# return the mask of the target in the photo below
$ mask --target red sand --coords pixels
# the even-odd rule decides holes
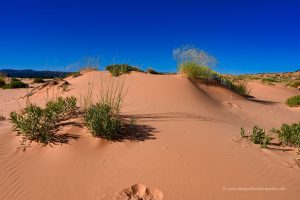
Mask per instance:
[[[180,75],[154,75],[134,73],[115,78],[106,72],[89,72],[79,77],[66,79],[71,84],[68,92],[59,92],[55,89],[44,89],[31,97],[30,101],[42,105],[47,97],[58,95],[68,96],[73,95],[79,99],[86,94],[89,83],[93,85],[94,97],[96,101],[102,83],[122,81],[128,89],[121,114],[134,116],[146,135],[143,141],[108,142],[98,138],[94,138],[86,128],[70,125],[61,128],[60,132],[78,135],[78,140],[70,140],[68,144],[56,145],[43,147],[34,143],[24,151],[18,148],[20,138],[11,129],[12,124],[7,120],[0,122],[0,199],[114,199],[120,191],[135,184],[140,183],[152,188],[158,188],[163,194],[163,199],[171,200],[188,199],[300,199],[300,169],[295,163],[296,149],[286,152],[261,148],[245,140],[240,139],[240,128],[250,129],[256,124],[268,129],[279,126],[283,123],[300,122],[300,112],[299,108],[289,108],[284,103],[286,98],[300,93],[295,89],[290,89],[278,86],[263,85],[257,82],[250,83],[255,101],[245,99],[223,88],[203,85],[196,86]],[[0,113],[7,117],[10,111],[19,109],[25,105],[25,100],[15,100],[27,93],[25,89],[0,90]],[[84,122],[81,117],[74,122]]]

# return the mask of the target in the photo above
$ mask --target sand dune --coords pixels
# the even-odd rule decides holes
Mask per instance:
[[[74,123],[62,127],[59,131],[70,135],[68,143],[44,147],[34,143],[23,152],[19,143],[20,137],[15,136],[8,119],[0,123],[0,199],[115,199],[124,189],[136,184],[143,184],[150,188],[156,188],[163,193],[163,199],[273,199],[300,199],[300,169],[294,162],[296,150],[287,152],[265,149],[240,139],[239,133],[241,126],[248,129],[257,124],[266,128],[276,127],[285,122],[300,122],[300,110],[284,106],[285,99],[300,92],[295,89],[289,89],[278,86],[269,86],[256,82],[251,82],[253,100],[245,99],[224,88],[192,83],[180,75],[152,75],[140,73],[132,73],[115,78],[106,72],[92,71],[76,78],[66,78],[70,85],[67,91],[58,90],[56,86],[43,89],[29,98],[31,102],[43,105],[47,98],[58,95],[67,96],[75,96],[80,100],[92,88],[95,102],[102,88],[109,83],[117,84],[123,82],[127,92],[121,114],[135,117],[143,136],[133,141],[125,140],[117,142],[109,142],[92,136],[84,125],[82,117],[74,119]],[[0,90],[0,112],[7,117],[10,111],[19,109],[26,104],[26,99],[17,100],[28,92],[24,89],[16,90]]]

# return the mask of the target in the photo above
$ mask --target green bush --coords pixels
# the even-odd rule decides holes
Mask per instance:
[[[127,64],[113,64],[115,65],[110,65],[105,68],[108,71],[114,76],[119,76],[123,74],[127,74],[133,71],[142,72],[143,72],[142,70],[136,67],[133,67]]]
[[[213,82],[218,83],[235,92],[243,96],[248,96],[250,92],[247,82],[243,81],[237,81],[239,80],[234,81],[230,79],[223,76],[217,72],[214,71],[208,67],[202,66],[194,62],[185,62],[181,64],[180,64],[179,68],[182,73],[186,75],[189,79],[194,80],[200,80],[206,82],[215,83]]]
[[[6,84],[4,78],[0,77],[0,87],[2,87]]]
[[[183,62],[185,63],[181,63],[179,67],[180,71],[184,74],[190,79],[195,80],[210,81],[214,80],[215,77],[217,73],[208,67],[202,66],[194,62]]]
[[[296,95],[296,96],[291,97],[286,100],[286,104],[291,107],[295,107],[300,105],[300,95]]]
[[[293,82],[289,84],[286,85],[292,87],[296,88],[300,86],[300,82],[298,80],[297,82]]]
[[[260,144],[261,148],[266,148],[268,144],[269,144],[272,139],[270,136],[266,134],[264,129],[257,127],[259,126],[254,126],[251,135],[246,135],[245,132],[244,128],[241,128],[240,134],[242,138],[250,138],[250,141],[254,143],[255,144]]]
[[[41,78],[34,78],[33,83],[44,83],[45,81]]]
[[[147,71],[147,73],[152,74],[160,75],[164,73],[162,73],[158,72],[151,68],[148,68]]]
[[[74,72],[70,74],[72,75],[71,76],[74,78],[81,76],[81,73],[79,72]]]
[[[274,129],[273,132],[277,133],[280,141],[287,145],[293,146],[299,148],[300,150],[300,123],[294,123],[290,125],[286,124],[283,124],[280,129]]]
[[[222,81],[220,81],[222,85],[223,85],[233,91],[243,96],[247,96],[249,95],[251,90],[249,88],[247,82],[243,81],[233,81],[227,78],[222,77],[222,78],[219,79]]]
[[[75,97],[69,97],[64,99],[62,98],[48,102],[44,108],[31,104],[30,104],[23,110],[21,114],[14,112],[10,112],[10,119],[13,124],[13,129],[17,131],[19,135],[23,136],[25,140],[34,141],[40,143],[47,144],[54,140],[55,135],[55,131],[57,128],[59,122],[66,117],[66,115],[71,113],[75,111],[76,107],[76,101],[77,101]]]
[[[5,89],[9,89],[20,88],[27,88],[28,86],[29,85],[17,79],[15,79],[13,80],[9,83],[2,86],[4,90]]]
[[[109,140],[115,138],[118,134],[121,128],[121,120],[115,117],[114,114],[112,106],[106,103],[99,103],[97,104],[92,106],[86,111],[85,116],[84,116],[87,127],[91,130],[93,136],[96,137],[102,137]]]

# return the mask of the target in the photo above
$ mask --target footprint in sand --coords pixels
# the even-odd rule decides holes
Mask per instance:
[[[156,189],[148,188],[144,185],[140,184],[136,184],[132,186],[128,188],[127,188],[122,191],[117,195],[116,200],[162,200],[163,198],[163,194],[160,190]]]

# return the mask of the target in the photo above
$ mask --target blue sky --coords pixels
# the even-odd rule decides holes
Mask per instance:
[[[134,0],[79,1],[55,0],[34,1],[30,0],[10,1],[0,2],[0,68],[66,70],[67,66],[89,56],[100,57],[101,67],[111,63],[127,63],[140,66],[144,68],[151,67],[161,71],[176,71],[176,64],[172,56],[172,50],[183,45],[192,44],[206,51],[218,59],[217,71],[228,73],[247,73],[285,71],[292,71],[300,69],[300,5],[297,1],[255,0],[200,0],[196,1],[186,0],[182,1]]]

